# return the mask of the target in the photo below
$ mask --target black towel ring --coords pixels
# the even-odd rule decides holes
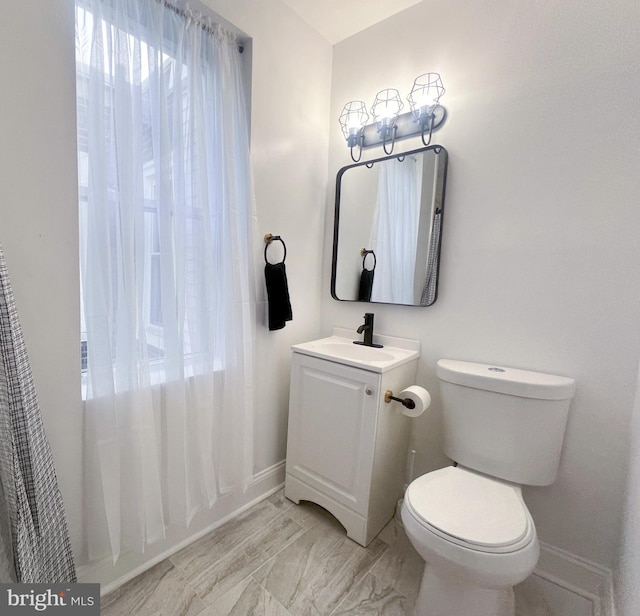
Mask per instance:
[[[268,261],[267,254],[267,250],[272,241],[280,241],[283,247],[284,253],[281,263],[284,263],[286,259],[287,253],[286,245],[282,239],[280,235],[272,235],[271,233],[267,233],[264,237],[265,242],[264,255],[264,259],[267,264],[272,264]]]
[[[368,250],[364,248],[362,248],[360,252],[362,253],[363,259],[362,266],[363,270],[372,271],[375,271],[376,265],[376,256],[374,251],[372,250]],[[371,270],[367,270],[366,266],[365,265],[366,259],[368,254],[371,254],[373,257],[373,266]]]

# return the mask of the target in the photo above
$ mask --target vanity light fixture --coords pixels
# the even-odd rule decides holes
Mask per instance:
[[[364,102],[357,100],[346,104],[339,118],[343,133],[351,153],[351,157],[356,163],[360,160],[363,148],[381,144],[387,156],[391,154],[396,140],[420,134],[423,143],[426,147],[431,141],[432,132],[441,126],[446,118],[446,110],[439,102],[445,91],[439,73],[430,72],[418,76],[414,81],[411,91],[407,97],[411,110],[405,113],[401,113],[404,106],[398,90],[393,88],[384,89],[378,93],[370,110],[374,123],[367,124],[369,117]],[[358,159],[354,155],[355,146],[359,147]],[[390,149],[387,148],[390,140]]]

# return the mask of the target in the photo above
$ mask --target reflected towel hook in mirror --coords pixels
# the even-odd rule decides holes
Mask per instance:
[[[365,248],[361,248],[360,253],[363,258],[362,263],[362,269],[369,271],[375,271],[377,262],[377,259],[374,250],[367,249]],[[366,266],[367,255],[372,255],[373,261],[371,269],[368,269]]]

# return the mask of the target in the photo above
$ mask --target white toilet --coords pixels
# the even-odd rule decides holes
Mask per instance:
[[[403,524],[411,543],[426,562],[416,609],[416,616],[515,616],[513,586],[528,577],[537,563],[539,551],[535,525],[522,498],[520,484],[542,486],[552,484],[556,478],[570,401],[575,391],[575,382],[571,378],[454,360],[439,360],[437,366],[443,409],[444,451],[457,465],[437,470],[417,478],[407,488],[401,511]]]

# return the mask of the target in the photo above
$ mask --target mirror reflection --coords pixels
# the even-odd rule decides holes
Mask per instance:
[[[342,167],[337,176],[331,293],[337,300],[373,302],[420,306],[431,306],[437,298],[440,245],[448,154],[444,148],[436,145],[406,153]]]

